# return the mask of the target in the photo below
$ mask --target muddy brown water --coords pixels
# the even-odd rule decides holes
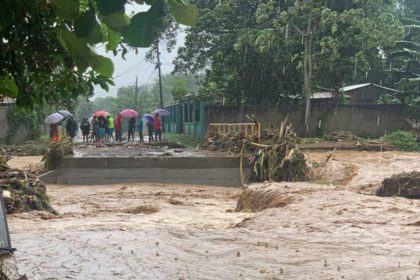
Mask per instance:
[[[386,177],[404,171],[420,170],[420,153],[378,152],[336,152],[323,170],[318,166],[317,183],[292,183],[268,184],[262,187],[274,188],[293,197],[291,203],[281,208],[273,208],[258,212],[233,212],[242,189],[236,188],[158,184],[130,184],[91,186],[49,185],[48,190],[53,205],[61,214],[58,218],[40,211],[8,216],[13,245],[18,250],[15,254],[20,272],[32,279],[316,279],[420,279],[420,201],[401,198],[380,198],[368,194]],[[131,214],[129,210],[139,206],[154,207],[159,211],[149,214]],[[309,152],[310,159],[320,167],[328,154],[323,152]],[[21,158],[16,167],[23,164]]]

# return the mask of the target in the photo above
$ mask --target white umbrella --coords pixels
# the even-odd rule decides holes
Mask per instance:
[[[169,112],[167,110],[163,109],[157,109],[153,111],[152,114],[155,115],[156,113],[160,115],[161,116],[165,116],[169,115]]]
[[[58,113],[55,113],[51,114],[46,118],[44,122],[47,124],[56,124],[63,120],[65,118],[62,114]]]
[[[73,117],[73,114],[66,110],[59,110],[58,113],[59,113],[65,117]]]

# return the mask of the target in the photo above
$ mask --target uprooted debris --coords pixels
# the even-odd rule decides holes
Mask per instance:
[[[277,208],[286,206],[294,201],[294,198],[286,193],[281,193],[277,189],[273,187],[257,186],[253,186],[253,187],[245,189],[242,193],[237,203],[235,211],[241,211],[245,210],[256,211],[261,211],[268,208]]]
[[[73,154],[73,144],[69,137],[65,136],[58,141],[56,142],[52,142],[48,144],[48,149],[42,160],[44,161],[45,168],[49,170],[56,169],[60,165],[62,161],[64,156],[67,155]]]
[[[326,136],[325,134],[325,139],[328,141],[338,142],[343,141],[347,141],[360,140],[360,138],[356,137],[352,132],[348,131],[336,131],[329,133]]]
[[[150,214],[158,212],[160,210],[159,207],[153,204],[145,204],[147,205],[142,205],[132,208],[125,209],[122,211],[123,213],[134,214]]]
[[[4,199],[7,213],[15,213],[33,211],[33,210],[46,211],[56,214],[58,213],[49,205],[48,197],[46,193],[46,187],[38,178],[34,173],[17,170],[9,168],[6,164],[6,162],[2,156],[0,156],[0,188],[4,191],[8,191],[8,195],[4,195]]]
[[[381,186],[376,190],[376,195],[382,197],[399,196],[409,198],[420,199],[420,172],[416,171],[412,171],[414,172],[397,174],[389,178],[384,179]]]
[[[309,169],[305,155],[297,148],[297,142],[298,138],[292,129],[292,127],[287,118],[281,123],[280,129],[276,131],[272,130],[265,130],[261,135],[261,139],[258,139],[254,136],[250,138],[246,138],[243,132],[229,133],[225,135],[221,135],[214,131],[210,131],[202,145],[201,148],[214,151],[227,151],[241,155],[241,162],[242,164],[242,158],[248,159],[250,170],[249,181],[253,182],[274,181],[301,181],[307,179],[309,173]],[[243,168],[241,164],[241,173]]]

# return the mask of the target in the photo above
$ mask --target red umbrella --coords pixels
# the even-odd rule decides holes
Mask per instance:
[[[98,117],[103,116],[105,117],[111,114],[107,113],[109,112],[104,111],[100,111],[96,112],[92,115]]]
[[[138,117],[138,113],[135,110],[131,109],[124,109],[124,110],[120,112],[121,116],[126,118],[137,117]]]

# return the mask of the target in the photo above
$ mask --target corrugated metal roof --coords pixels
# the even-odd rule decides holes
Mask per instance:
[[[390,88],[379,85],[372,83],[366,83],[362,84],[358,84],[344,87],[339,90],[343,92],[355,90],[361,88],[371,86],[377,87],[382,89],[390,91],[397,92],[397,90]]]
[[[367,83],[363,84],[358,84],[344,87],[339,90],[345,92],[347,91],[350,91],[361,88],[366,87],[372,85],[372,83]]]
[[[330,92],[317,92],[312,95],[311,99],[328,99],[332,98],[332,93]]]
[[[2,97],[4,98],[0,98],[0,104],[13,104],[17,101],[15,99],[7,97]]]
[[[329,99],[333,98],[333,93],[331,92],[317,92],[312,95],[311,99]],[[346,98],[349,98],[349,95],[345,94],[347,95],[342,95]]]

